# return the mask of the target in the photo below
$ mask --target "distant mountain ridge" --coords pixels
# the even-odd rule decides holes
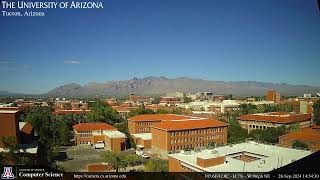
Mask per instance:
[[[283,83],[274,83],[250,81],[237,81],[233,82],[215,81],[199,79],[195,79],[184,77],[176,78],[172,79],[164,77],[148,77],[144,78],[133,78],[129,80],[117,81],[110,81],[102,83],[91,82],[83,86],[73,83],[64,85],[56,88],[44,95],[57,97],[62,96],[98,96],[102,95],[119,96],[124,96],[133,93],[139,95],[158,95],[170,92],[178,92],[193,93],[197,92],[210,91],[216,94],[228,94],[248,96],[261,96],[265,95],[268,89],[274,89],[282,95],[291,96],[300,96],[306,93],[310,93],[314,95],[318,92],[320,92],[320,87],[317,87],[305,85],[291,85]]]

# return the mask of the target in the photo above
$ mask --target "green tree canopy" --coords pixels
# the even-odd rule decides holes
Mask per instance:
[[[237,143],[242,142],[246,139],[248,135],[247,130],[242,128],[238,122],[235,117],[231,117],[229,121],[228,134],[228,142],[231,143]]]
[[[292,143],[292,146],[295,147],[302,148],[306,148],[304,149],[308,148],[308,145],[307,144],[300,141],[296,141]]]
[[[99,100],[92,106],[91,113],[86,116],[87,120],[93,122],[105,122],[112,125],[118,121],[117,111],[113,109],[110,105],[106,104],[103,102]]]
[[[107,151],[102,156],[102,157],[104,160],[104,162],[108,163],[112,169],[114,169],[118,174],[119,170],[123,169],[125,170],[128,165],[127,159],[125,155],[124,154],[115,152]]]
[[[151,159],[147,161],[145,165],[145,171],[148,172],[168,172],[168,161],[166,160],[162,160],[160,159],[154,160]]]

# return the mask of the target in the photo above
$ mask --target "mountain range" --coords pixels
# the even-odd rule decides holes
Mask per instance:
[[[133,78],[129,80],[117,81],[110,81],[103,83],[92,82],[83,86],[74,83],[63,85],[52,90],[45,94],[47,96],[61,97],[62,96],[99,96],[103,95],[116,96],[126,96],[131,93],[138,95],[162,95],[169,92],[178,92],[191,93],[209,91],[215,94],[230,94],[244,96],[261,96],[265,95],[268,89],[273,89],[277,91],[282,95],[291,96],[300,96],[306,93],[310,93],[314,95],[318,92],[320,92],[320,87],[317,87],[305,85],[291,85],[283,83],[274,83],[250,81],[234,81],[236,82],[215,81],[199,79],[195,79],[184,77],[176,78],[172,79],[164,77],[148,77],[144,78]]]

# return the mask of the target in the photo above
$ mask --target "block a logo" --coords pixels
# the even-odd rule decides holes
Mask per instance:
[[[14,179],[15,177],[12,171],[12,167],[4,167],[4,171],[1,176],[1,179]]]

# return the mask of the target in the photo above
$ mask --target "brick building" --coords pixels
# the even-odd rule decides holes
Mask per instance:
[[[281,98],[280,94],[275,91],[276,90],[270,89],[272,90],[268,90],[266,96],[266,100],[269,101],[273,101],[275,103],[280,103],[281,99]]]
[[[20,141],[20,137],[19,139],[20,134],[19,127],[19,111],[13,110],[0,110],[0,124],[1,122],[0,131],[0,137],[13,137],[18,144]],[[3,143],[0,139],[0,148],[3,148]]]
[[[188,119],[190,120],[168,121],[164,121],[160,123],[156,124],[151,127],[152,140],[151,141],[152,150],[156,153],[162,158],[166,158],[168,153],[172,153],[186,149],[202,149],[207,147],[209,142],[213,142],[219,144],[227,144],[227,128],[228,124],[217,120],[209,119]]]
[[[151,132],[150,129],[151,126],[161,122],[162,121],[167,121],[180,120],[194,118],[196,117],[182,116],[184,115],[166,114],[143,114],[145,115],[140,115],[132,117],[128,119],[128,125],[129,133],[132,134],[145,133],[149,133]]]
[[[126,140],[125,134],[124,134],[120,132],[114,127],[106,123],[81,123],[73,126],[74,131],[75,135],[75,145],[91,145],[96,146],[94,145],[99,144],[101,145],[106,149],[117,152],[125,150],[125,138]]]
[[[268,113],[263,113],[251,114],[241,115],[238,119],[239,124],[249,132],[253,129],[266,129],[272,127],[278,127],[282,125],[284,125],[287,127],[293,124],[298,123],[300,123],[299,124],[301,128],[310,127],[312,124],[311,115],[309,114],[292,113],[284,112],[270,112]]]
[[[313,151],[317,151],[320,150],[320,126],[312,126],[314,127],[304,128],[299,131],[295,132],[291,132],[287,134],[285,134],[279,137],[279,145],[285,147],[292,147],[292,144],[297,141],[304,143]]]

